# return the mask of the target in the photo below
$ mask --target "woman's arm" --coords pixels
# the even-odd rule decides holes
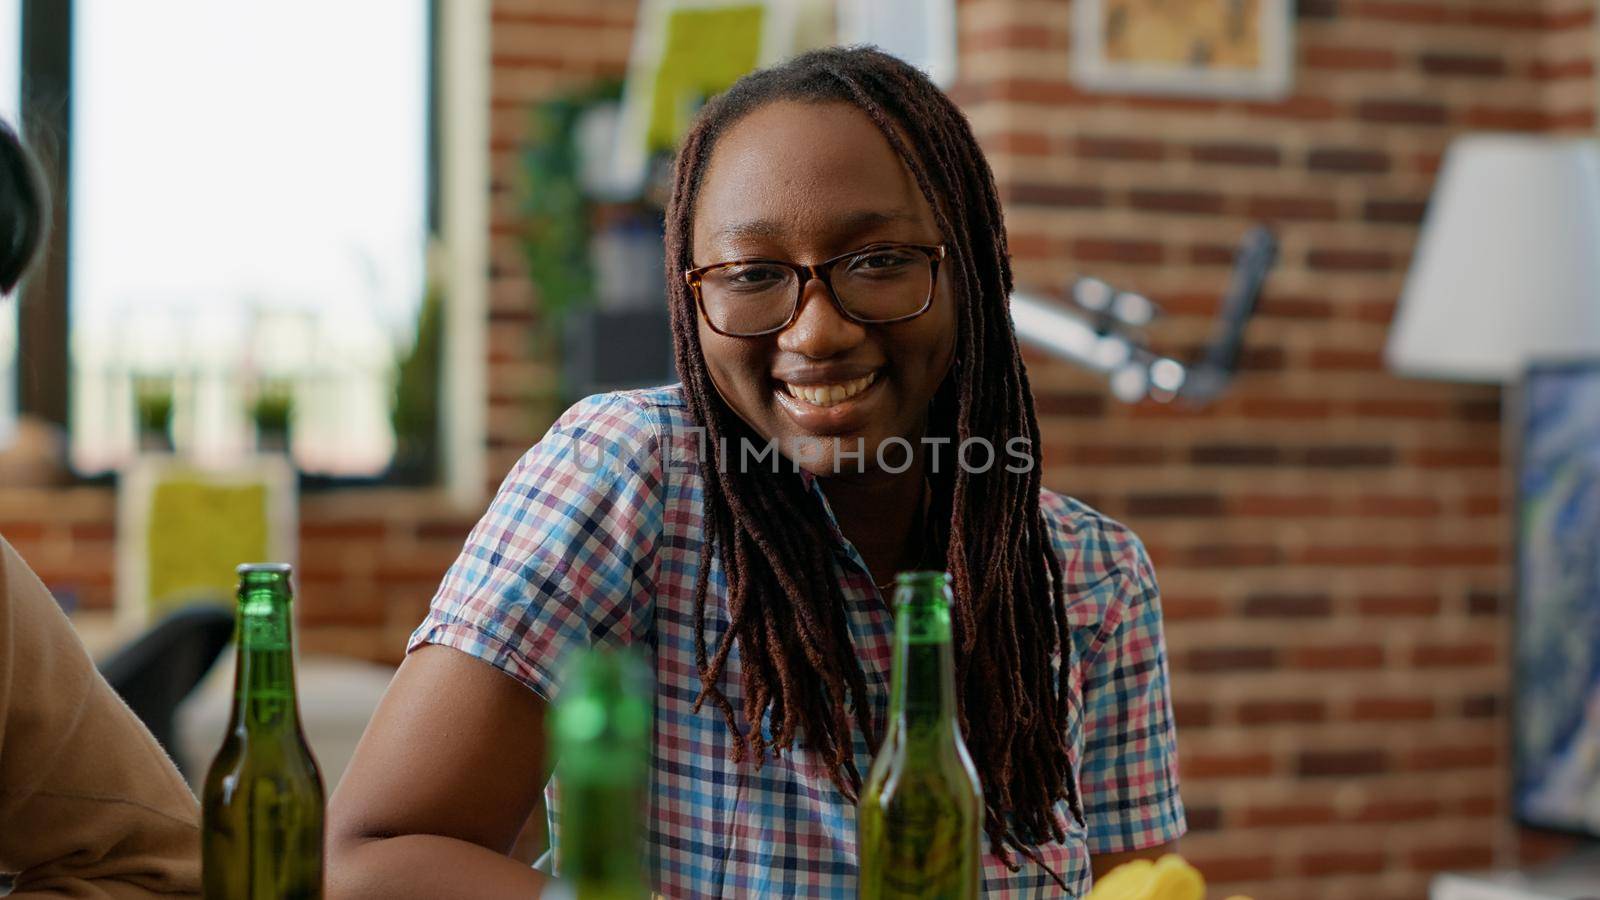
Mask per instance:
[[[546,877],[508,855],[549,776],[544,733],[545,703],[526,686],[484,662],[445,646],[425,645],[412,652],[400,667],[360,742],[351,763],[328,805],[328,897],[505,898],[538,896]]]
[[[190,790],[146,728],[100,676],[53,597],[4,540],[0,538],[0,871],[18,872],[13,897],[127,898],[197,896],[200,888],[198,807]]]

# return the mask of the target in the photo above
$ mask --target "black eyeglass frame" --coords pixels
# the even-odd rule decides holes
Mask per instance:
[[[801,264],[790,261],[764,258],[744,258],[689,269],[682,273],[695,298],[697,309],[713,332],[726,337],[757,338],[787,330],[797,319],[806,287],[813,278],[822,281],[830,300],[845,318],[858,324],[869,325],[891,324],[916,318],[930,310],[936,289],[940,263],[947,257],[946,245],[884,242],[855,249],[815,264]],[[875,251],[892,249],[915,250],[927,255],[930,266],[930,281],[928,294],[920,308],[909,314],[888,319],[864,319],[850,312],[839,299],[831,281],[831,270],[837,264],[851,258]],[[717,327],[706,309],[702,289],[702,279],[706,273],[719,269],[755,264],[766,264],[782,266],[796,273],[798,286],[788,315],[782,324],[763,331],[746,334],[727,332]]]

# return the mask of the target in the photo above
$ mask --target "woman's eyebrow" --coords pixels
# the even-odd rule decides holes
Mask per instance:
[[[884,210],[873,209],[856,211],[830,218],[825,227],[830,234],[848,236],[855,235],[886,225],[917,223],[921,221],[912,211],[904,209]],[[797,229],[793,223],[770,218],[763,218],[730,224],[719,229],[711,236],[718,241],[730,241],[780,238],[791,234]]]

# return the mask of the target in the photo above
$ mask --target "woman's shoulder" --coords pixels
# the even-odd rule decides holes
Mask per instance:
[[[1132,583],[1153,582],[1153,572],[1146,549],[1137,534],[1125,524],[1072,497],[1046,489],[1040,489],[1040,508],[1069,587],[1091,585],[1115,576]]]
[[[670,430],[688,427],[692,420],[679,383],[657,387],[614,391],[595,394],[579,400],[562,413],[552,427],[552,432],[568,434],[587,434],[603,438],[643,438],[657,436]]]

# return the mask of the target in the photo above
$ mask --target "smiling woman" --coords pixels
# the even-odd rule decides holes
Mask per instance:
[[[953,582],[952,632],[958,716],[982,784],[989,852],[984,858],[984,892],[1000,898],[1083,892],[1107,863],[1163,851],[1184,831],[1158,590],[1142,544],[1122,526],[1040,485],[1038,421],[1006,307],[1012,280],[994,181],[963,114],[918,71],[876,50],[821,50],[747,77],[704,109],[679,154],[666,243],[679,386],[597,396],[577,404],[517,465],[448,575],[331,806],[330,855],[336,893],[428,896],[448,886],[434,873],[473,864],[494,886],[527,890],[539,879],[505,857],[553,762],[541,753],[543,709],[559,695],[562,661],[585,646],[652,647],[657,679],[649,860],[657,890],[669,896],[844,896],[855,889],[855,801],[885,727],[893,621],[880,586],[901,569],[947,569]],[[551,835],[559,853],[560,805],[550,791]],[[1023,450],[1019,464],[998,464],[1000,447]]]

